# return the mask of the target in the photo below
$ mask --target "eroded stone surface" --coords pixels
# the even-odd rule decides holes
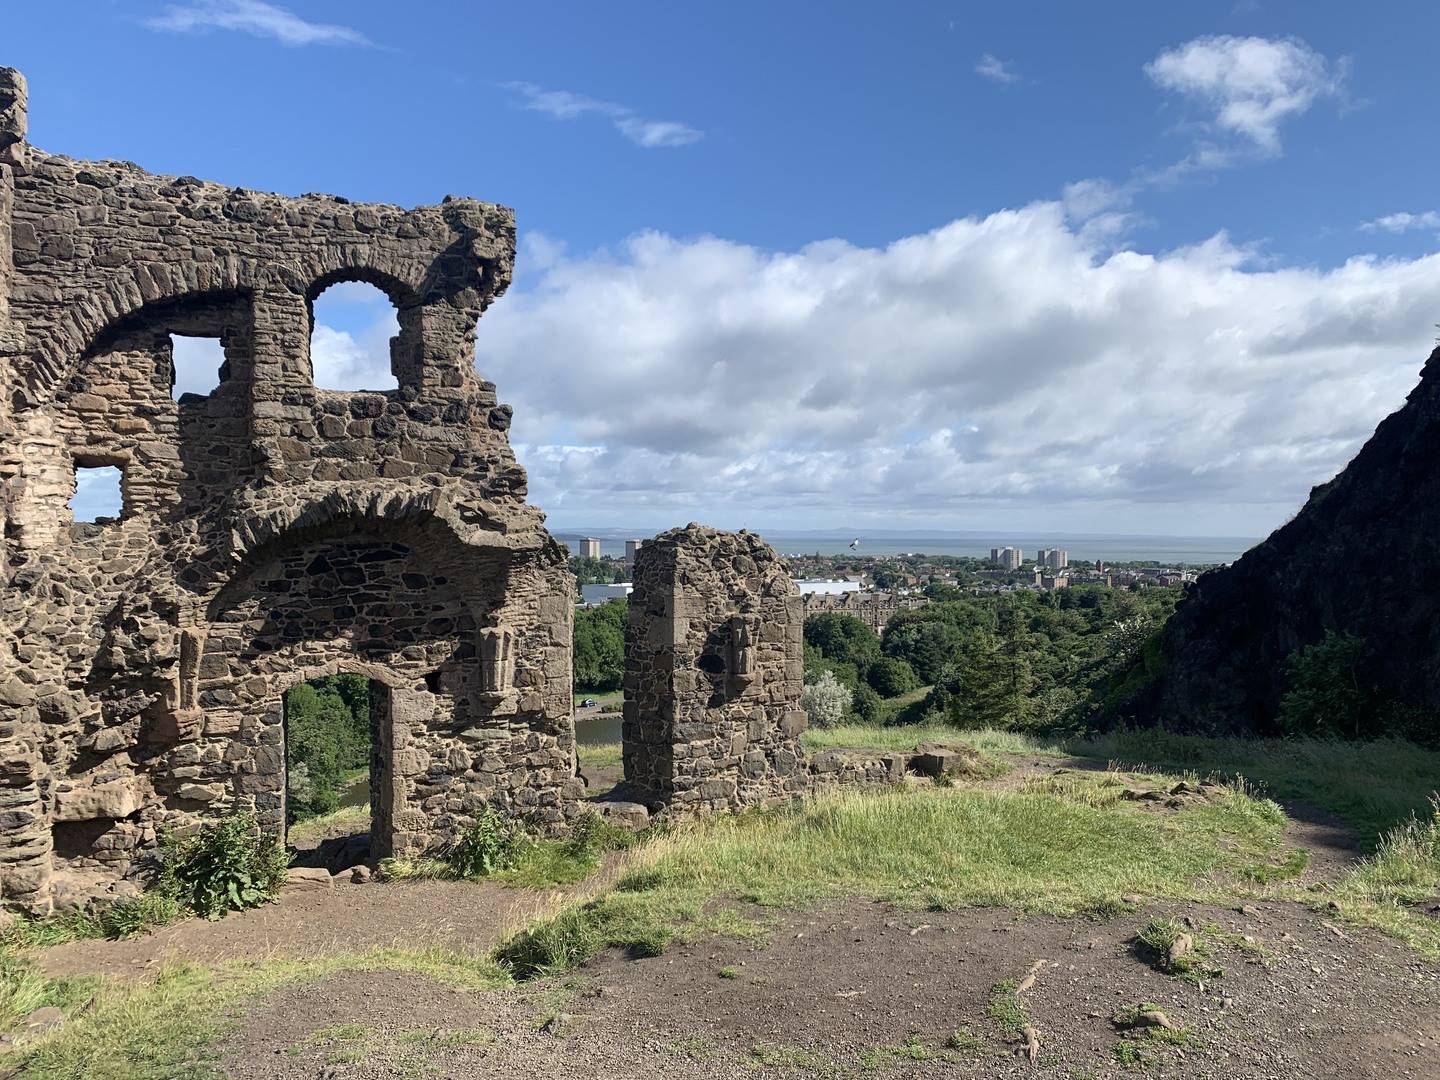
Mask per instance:
[[[510,209],[464,198],[410,210],[314,195],[290,198],[48,154],[24,142],[26,86],[17,72],[0,68],[0,522],[0,895],[43,908],[56,869],[105,881],[131,875],[160,830],[183,821],[249,809],[270,829],[284,828],[284,690],[323,673],[356,672],[373,680],[378,854],[408,854],[442,844],[487,804],[544,827],[560,827],[583,794],[575,775],[570,656],[573,587],[562,548],[546,532],[506,439],[511,413],[473,366],[475,321],[511,280],[516,228]],[[351,279],[376,284],[395,302],[401,331],[391,344],[395,391],[340,393],[314,387],[309,354],[312,301],[326,286]],[[226,356],[218,388],[173,400],[172,333],[219,338]],[[80,465],[122,468],[124,509],[120,520],[78,525],[67,507]]]

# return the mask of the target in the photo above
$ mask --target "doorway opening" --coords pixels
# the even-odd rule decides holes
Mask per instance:
[[[370,865],[390,854],[392,807],[384,805],[390,740],[386,733],[390,690],[385,684],[353,673],[315,678],[286,691],[283,701],[286,758],[285,815],[288,842],[296,851],[292,866],[322,867],[334,874],[359,865]]]

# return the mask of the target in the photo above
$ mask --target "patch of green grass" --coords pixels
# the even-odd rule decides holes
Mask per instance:
[[[686,822],[633,852],[630,873],[596,898],[539,922],[504,944],[496,955],[522,977],[567,970],[611,946],[653,956],[678,935],[690,933],[702,914],[715,918],[712,900],[724,896],[767,907],[795,908],[838,896],[865,897],[911,907],[1007,906],[1026,912],[1069,914],[1119,910],[1125,893],[1177,898],[1194,895],[1202,878],[1210,882],[1268,858],[1280,847],[1285,819],[1276,807],[1229,788],[1217,799],[1158,816],[1127,803],[1101,809],[1063,794],[954,787],[875,792],[845,791],[826,794],[797,807],[765,809]]]
[[[570,836],[558,839],[537,839],[516,833],[507,837],[496,851],[482,864],[473,859],[425,857],[381,860],[379,877],[389,881],[422,880],[490,880],[519,888],[540,889],[582,881],[597,869],[603,854],[633,846],[637,841],[636,834],[591,814],[572,824]]]
[[[663,1048],[667,1053],[677,1057],[683,1057],[693,1061],[702,1062],[712,1060],[718,1052],[713,1040],[703,1035],[688,1035],[668,1042]]]
[[[1380,837],[1417,813],[1425,814],[1431,796],[1440,784],[1440,752],[1400,740],[1350,742],[1310,739],[1267,739],[1211,738],[1170,733],[1162,729],[1118,731],[1063,743],[1062,751],[1084,757],[1144,764],[1148,768],[1227,774],[1260,783],[1271,797],[1302,800],[1340,815],[1356,826],[1367,844],[1376,844]]]
[[[1152,1068],[1157,1062],[1154,1056],[1143,1052],[1134,1042],[1122,1040],[1116,1043],[1112,1049],[1112,1056],[1117,1064],[1128,1070],[1139,1070]]]
[[[423,1044],[425,1048],[438,1049],[485,1045],[496,1041],[497,1037],[494,1032],[480,1028],[411,1028],[400,1030],[394,1033],[395,1041],[406,1044]]]
[[[118,939],[126,939],[144,935],[192,915],[178,899],[158,891],[151,891],[134,898],[117,901],[100,914],[100,923],[107,936]]]
[[[823,1069],[826,1063],[819,1055],[805,1048],[791,1045],[756,1044],[750,1047],[745,1063],[754,1067],[790,1071],[806,1071],[813,1072]]]
[[[212,970],[189,966],[169,967],[148,984],[99,983],[88,1007],[76,1009],[66,1025],[28,1044],[0,1054],[0,1064],[25,1080],[167,1080],[182,1076],[187,1080],[219,1080],[214,1046],[236,1017],[260,997],[282,987],[319,979],[338,971],[411,971],[453,986],[475,990],[510,985],[510,975],[488,958],[439,950],[381,949],[366,953],[329,956],[304,960],[273,959],[257,964],[231,964]]]
[[[882,726],[878,724],[845,724],[827,728],[809,728],[801,735],[802,744],[811,751],[827,749],[844,749],[909,752],[914,751],[921,742],[967,742],[955,728],[942,725],[924,724],[897,726]]]
[[[328,834],[341,835],[352,832],[364,832],[369,830],[371,823],[371,809],[368,803],[362,806],[343,807],[329,813],[308,818],[292,824],[287,831],[288,842],[292,844],[305,844]]]
[[[925,1042],[919,1034],[913,1034],[904,1042],[899,1044],[876,1046],[861,1052],[859,1056],[859,1066],[865,1070],[876,1070],[893,1061],[930,1062],[968,1060],[968,1055],[960,1052],[972,1050],[982,1044],[975,1038],[973,1045],[955,1045],[953,1033],[945,1046],[936,1047]]]
[[[1414,910],[1412,906],[1431,901],[1440,891],[1440,801],[1435,802],[1427,819],[1413,818],[1385,835],[1375,852],[1323,893],[1313,895],[1312,904],[1329,906],[1350,923],[1372,927],[1409,944],[1433,960],[1440,961],[1440,922]]]
[[[991,998],[986,1007],[986,1014],[994,1023],[1000,1034],[1007,1038],[1019,1038],[1026,1026],[1033,1026],[1032,1019],[1024,1003],[1017,992],[1017,983],[1012,980],[1004,980],[993,985]]]
[[[623,764],[622,745],[620,741],[593,744],[577,743],[577,755],[580,764],[594,769],[609,768],[620,768]]]
[[[1209,961],[1209,948],[1200,930],[1187,928],[1175,919],[1158,919],[1150,922],[1134,939],[1135,948],[1156,970],[1187,982],[1196,984],[1222,977],[1224,971]],[[1189,949],[1171,959],[1171,951],[1182,938],[1188,938],[1192,945]]]
[[[952,1050],[969,1053],[979,1051],[983,1046],[983,1040],[965,1028],[961,1027],[956,1029],[947,1037],[946,1046]]]
[[[737,980],[741,978],[741,973],[738,968],[731,966],[726,966],[719,969],[718,974],[720,978],[730,980]]]
[[[10,926],[0,938],[0,948],[47,948],[76,941],[105,937],[106,932],[99,915],[88,909],[34,919],[22,917]]]

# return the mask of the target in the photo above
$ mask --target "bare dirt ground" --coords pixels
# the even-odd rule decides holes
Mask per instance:
[[[506,992],[466,993],[415,976],[348,973],[279,993],[247,1017],[223,1046],[222,1066],[237,1080],[410,1077],[647,1077],[706,1078],[780,1076],[1113,1077],[1140,1069],[1156,1077],[1306,1078],[1440,1077],[1440,972],[1401,946],[1372,934],[1335,933],[1320,915],[1289,904],[1263,904],[1245,911],[1196,905],[1139,912],[1106,922],[1015,917],[999,909],[901,915],[882,905],[858,902],[787,917],[763,948],[717,938],[676,946],[658,959],[601,958],[578,975]],[[1217,948],[1211,958],[1225,973],[1202,988],[1155,971],[1130,945],[1136,931],[1157,914],[1188,916],[1199,925],[1255,938],[1255,945]],[[1040,1038],[1033,1066],[990,1014],[997,982],[1021,980],[1037,961],[1044,961],[1021,999]],[[1142,1002],[1155,1003],[1187,1031],[1180,1045],[1124,1037],[1111,1020],[1116,1010]],[[1142,1064],[1121,1064],[1116,1045],[1129,1045]]]
[[[232,915],[213,923],[190,918],[151,935],[131,940],[85,940],[47,949],[38,958],[49,975],[103,974],[123,978],[144,977],[169,961],[214,964],[234,960],[257,960],[269,955],[306,957],[395,946],[411,948],[426,945],[482,951],[496,944],[510,919],[522,919],[528,906],[538,908],[541,901],[533,895],[494,885],[447,881],[355,885],[338,883],[327,888],[287,889],[279,903]]]
[[[1381,935],[1339,928],[1322,913],[1279,901],[1226,909],[1196,904],[1143,909],[1109,920],[1026,918],[998,909],[916,914],[856,900],[805,913],[781,913],[767,945],[712,938],[674,946],[657,960],[605,955],[575,975],[493,992],[461,991],[415,974],[346,972],[274,993],[241,1018],[221,1048],[221,1066],[237,1080],[530,1076],[538,1080],[565,1077],[1062,1077],[1068,1080],[1125,1076],[1251,1078],[1440,1078],[1440,968]],[[209,924],[193,919],[136,942],[88,941],[50,949],[41,958],[48,973],[143,977],[171,958],[200,963],[434,945],[482,955],[545,900],[498,886],[451,882],[343,884],[288,891],[281,903]],[[1132,941],[1151,918],[1189,919],[1223,973],[1197,986],[1157,971]],[[1290,840],[1310,852],[1310,880],[1338,877],[1360,854],[1354,833],[1331,815],[1296,806]],[[995,984],[1034,972],[1034,984],[1018,998],[1040,1040],[1035,1063],[1016,1053],[1019,1041],[993,1014],[1006,1003]],[[1115,1011],[1142,1003],[1157,1004],[1183,1031],[1164,1042],[1116,1027]],[[996,784],[1014,784],[1057,768],[1053,760],[1026,762]]]

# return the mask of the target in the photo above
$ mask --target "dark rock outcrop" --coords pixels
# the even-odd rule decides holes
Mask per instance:
[[[1183,730],[1266,733],[1274,731],[1281,697],[1286,689],[1285,661],[1296,650],[1320,641],[1328,631],[1353,633],[1368,642],[1379,692],[1399,703],[1429,710],[1440,709],[1440,441],[1440,351],[1434,351],[1405,405],[1383,421],[1355,458],[1334,480],[1315,488],[1297,516],[1229,567],[1202,576],[1178,609],[1163,635],[1164,672],[1130,708],[1134,718]]]

